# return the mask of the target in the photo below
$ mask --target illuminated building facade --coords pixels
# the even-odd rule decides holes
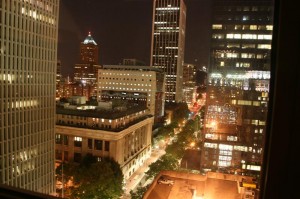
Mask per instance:
[[[97,97],[98,101],[110,101],[113,99],[126,100],[130,103],[143,105],[149,109],[151,114],[155,116],[155,122],[160,122],[164,115],[165,94],[164,96],[165,86],[165,74],[159,69],[153,67],[145,66],[137,66],[108,65],[102,67],[104,68],[98,70],[98,92]]]
[[[166,102],[178,102],[182,101],[183,97],[182,86],[183,67],[184,59],[185,37],[186,15],[186,8],[185,4],[183,0],[154,0],[153,13],[152,40],[151,54],[150,61],[150,65],[156,68],[162,69],[166,75],[165,98]]]
[[[261,1],[257,0],[251,1],[250,0],[242,1],[221,1],[215,0],[215,5],[213,10],[212,33],[211,60],[209,71],[210,72],[218,70],[225,71],[231,70],[238,71],[246,71],[255,70],[270,71],[270,55],[272,36],[273,25],[272,16],[273,11],[270,0]]]
[[[185,101],[189,106],[194,104],[192,103],[195,102],[196,86],[196,66],[192,64],[186,64],[186,62],[183,66],[183,101]]]
[[[265,128],[267,116],[269,93],[270,67],[270,56],[273,24],[272,17],[273,12],[272,1],[215,1],[213,10],[212,31],[211,60],[209,69],[205,125],[202,159],[202,168],[209,170],[223,169],[229,171],[241,171],[247,174],[259,174],[261,168],[264,143],[265,141]]]
[[[123,172],[125,179],[127,179],[138,169],[151,154],[151,141],[153,118],[145,106],[135,106],[117,110],[102,106],[102,108],[98,107],[80,105],[76,108],[65,105],[63,106],[58,106],[56,110],[57,114],[56,137],[56,158],[57,162],[66,161],[72,161],[79,162],[85,155],[90,154],[99,158],[104,157],[110,157],[119,163]]]
[[[57,61],[57,65],[56,80],[56,99],[60,99],[58,98],[62,97],[61,94],[61,90],[62,86],[61,85],[62,81],[61,70],[61,61],[59,60]]]
[[[5,184],[33,191],[47,194],[51,194],[55,193],[55,170],[54,166],[55,162],[54,156],[55,148],[54,140],[55,130],[55,88],[57,60],[57,43],[59,0],[12,1],[0,0],[0,101],[0,184]]]
[[[80,45],[80,63],[76,64],[75,63],[74,74],[74,81],[82,82],[84,84],[93,84],[96,82],[97,72],[98,67],[99,69],[98,60],[99,62],[98,46],[97,44],[91,35],[91,33],[89,33],[87,37],[85,39]]]

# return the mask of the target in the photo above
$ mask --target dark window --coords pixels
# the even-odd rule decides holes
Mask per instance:
[[[88,139],[88,148],[91,149],[92,149],[92,142],[93,140],[92,139]]]
[[[102,150],[102,140],[94,140],[94,149],[97,150]]]
[[[81,160],[81,153],[74,153],[74,162],[75,162],[79,163]]]
[[[82,145],[82,137],[74,137],[74,146],[77,147],[81,147]]]
[[[105,151],[109,151],[110,142],[109,141],[105,141]]]
[[[69,160],[68,155],[68,151],[64,151],[64,161],[68,161]]]
[[[62,152],[60,150],[56,150],[56,160],[62,160]]]
[[[69,136],[65,135],[63,135],[63,141],[64,145],[68,145],[68,140]]]

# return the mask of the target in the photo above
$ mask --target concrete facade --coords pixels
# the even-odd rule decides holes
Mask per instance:
[[[14,1],[0,0],[0,110],[0,184],[4,184],[36,192],[48,194],[53,194],[55,191],[54,181],[55,182],[54,136],[55,128],[55,89],[57,69],[57,44],[59,8],[59,0],[28,1],[30,0]]]
[[[132,112],[124,111],[116,115],[114,112],[114,116],[106,113],[89,114],[85,115],[81,112],[77,110],[72,110],[68,113],[61,111],[57,111],[56,140],[56,158],[57,162],[66,161],[73,161],[78,162],[87,154],[91,154],[100,158],[103,157],[110,157],[119,163],[123,172],[125,179],[129,178],[150,155],[151,151],[151,137],[153,121],[153,116],[149,115],[148,109],[140,109]]]
[[[113,99],[126,100],[130,103],[142,104],[147,106],[151,114],[155,116],[155,122],[162,118],[164,115],[164,104],[165,96],[164,92],[165,88],[165,76],[162,71],[152,67],[146,66],[138,66],[116,65],[109,66],[103,66],[103,68],[98,70],[98,86],[97,97],[98,101],[110,101]]]

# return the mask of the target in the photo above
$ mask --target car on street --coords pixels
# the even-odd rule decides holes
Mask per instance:
[[[172,180],[169,178],[165,176],[161,176],[158,180],[157,183],[160,184],[165,184],[170,186],[174,185],[174,180]]]

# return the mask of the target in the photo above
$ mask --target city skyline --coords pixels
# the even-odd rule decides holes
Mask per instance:
[[[108,1],[100,1],[91,0],[87,1],[75,0],[70,1],[66,0],[61,2],[60,11],[58,54],[58,58],[62,63],[62,72],[63,76],[72,75],[73,68],[79,54],[80,42],[82,42],[89,31],[99,46],[99,63],[104,65],[117,64],[121,63],[123,58],[134,58],[143,61],[146,65],[150,65],[151,43],[153,0],[117,0],[112,2]],[[198,1],[194,0],[185,0],[187,8],[185,63],[190,63],[195,64],[200,67],[208,64],[208,56],[209,52],[208,47],[210,39],[209,35],[210,11],[210,0],[204,0]]]
[[[142,190],[146,195],[155,186],[170,198],[198,198],[223,198],[230,199],[227,186],[214,185],[210,190],[223,196],[216,196],[202,190],[208,189],[209,182],[200,187],[190,182],[201,176],[201,183],[212,175],[208,172],[203,175],[191,176],[193,162],[199,171],[204,170],[201,163],[208,171],[215,170],[212,178],[235,181],[232,185],[234,199],[240,193],[242,198],[291,198],[295,197],[296,158],[298,154],[296,147],[297,134],[296,115],[298,111],[297,98],[299,87],[297,60],[299,51],[295,45],[299,39],[298,23],[293,24],[289,23],[295,20],[296,9],[289,6],[283,1],[275,1],[275,15],[269,5],[262,5],[266,1],[274,3],[274,1],[246,0],[232,1],[239,4],[230,4],[231,1],[223,0],[224,4],[212,8],[215,19],[209,27],[206,50],[211,51],[200,55],[193,51],[186,52],[192,58],[194,53],[211,60],[207,76],[207,90],[201,91],[208,100],[189,109],[184,102],[176,106],[168,104],[165,116],[173,115],[172,121],[165,117],[167,126],[160,127],[152,131],[153,116],[145,106],[141,106],[135,101],[150,101],[142,91],[153,91],[155,86],[152,74],[133,75],[126,66],[114,65],[121,71],[100,72],[99,85],[106,89],[108,101],[98,103],[94,97],[89,100],[82,96],[74,96],[57,99],[56,108],[54,102],[55,74],[57,83],[58,77],[55,70],[60,71],[60,62],[57,56],[58,42],[58,24],[59,0],[34,0],[12,1],[0,0],[0,36],[1,40],[0,57],[0,86],[1,112],[0,116],[1,134],[1,179],[5,182],[1,184],[0,197],[29,194],[37,195],[36,191],[53,195],[68,196],[68,179],[82,179],[73,181],[75,190],[72,194],[84,196],[92,195],[102,198],[116,198],[99,194],[123,195],[127,199]],[[99,6],[103,5],[104,15],[116,15],[115,20],[106,20],[116,31],[110,31],[103,27],[104,32],[113,35],[105,40],[109,44],[113,40],[112,53],[105,54],[103,66],[122,58],[137,58],[130,60],[137,63],[141,57],[123,57],[123,52],[132,53],[151,58],[146,51],[147,42],[139,30],[146,30],[138,25],[134,30],[129,24],[117,25],[113,21],[130,22],[120,10],[133,14],[125,5],[136,5],[154,1],[152,0],[117,0],[109,3],[97,0],[70,0],[67,2],[81,2],[81,6],[92,9],[88,11],[81,9],[83,15],[71,16],[78,26],[82,21],[86,24],[98,23],[99,18],[91,13],[101,13],[93,3],[97,1]],[[60,52],[69,55],[72,59],[66,57],[67,65],[62,64],[63,70],[73,67],[79,54],[73,53],[84,39],[89,30],[74,31],[70,27],[59,44],[73,44]],[[173,180],[171,186],[159,185],[160,174],[170,174],[157,171],[174,170],[174,177],[164,179]],[[113,158],[115,170],[107,169],[105,161],[108,156]],[[188,173],[185,180],[178,180],[180,170],[185,168]],[[195,150],[195,155],[204,155],[200,161],[193,159],[190,150]],[[74,160],[85,167],[70,167]],[[137,70],[143,73],[141,68],[152,69],[148,66],[138,66]],[[106,4],[121,9],[107,9]],[[125,96],[132,99],[131,104],[124,100]],[[69,166],[74,173],[67,177]],[[82,161],[86,158],[92,158],[89,163]],[[247,1],[260,4],[245,5]],[[190,2],[201,2],[201,0],[184,0]],[[92,22],[87,18],[95,18],[97,22]],[[53,170],[54,157],[57,170]],[[132,41],[143,46],[131,45]],[[195,112],[200,118],[191,117]],[[73,42],[77,34],[79,42]],[[198,40],[193,43],[199,49]],[[119,89],[118,93],[114,93],[112,89]],[[136,33],[141,37],[141,41],[136,37]],[[138,49],[139,53],[128,49]],[[157,191],[152,198],[157,199]],[[127,34],[132,36],[132,40],[128,39]],[[162,80],[159,86],[166,85]],[[206,111],[199,108],[205,105]],[[90,175],[94,181],[87,180]],[[255,176],[249,180],[244,177]],[[5,185],[16,186],[11,189]],[[57,189],[54,194],[54,182]],[[126,90],[133,90],[132,95]],[[102,48],[105,53],[107,45]],[[51,198],[46,195],[40,198]],[[197,148],[201,143],[202,149]]]

